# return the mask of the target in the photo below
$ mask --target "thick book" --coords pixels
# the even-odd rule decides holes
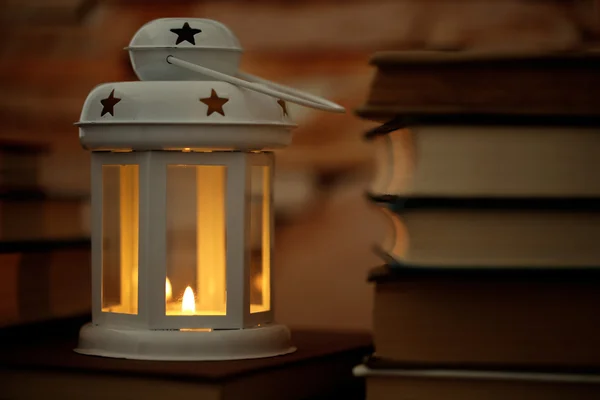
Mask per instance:
[[[352,369],[372,350],[370,334],[315,331],[292,331],[292,339],[298,350],[290,355],[252,360],[197,362],[142,361],[85,356],[73,352],[81,320],[76,319],[67,323],[49,328],[41,327],[3,335],[0,353],[0,383],[2,397],[13,400],[41,398],[82,399],[157,399],[201,399],[205,400],[252,399],[268,400],[283,399],[326,399],[331,398],[364,399],[363,383],[352,376]]]
[[[553,125],[543,119],[532,122],[499,120],[492,123],[477,122],[465,118],[440,124],[426,120],[415,122],[400,116],[366,133],[366,137],[373,147],[376,170],[369,192],[381,195],[387,194],[407,196],[454,196],[585,197],[600,196],[600,180],[596,176],[600,168],[600,126],[575,125],[576,121],[570,121],[571,125]]]
[[[90,237],[65,240],[12,241],[0,241],[0,327],[18,325],[91,313],[91,252]]]
[[[400,114],[417,116],[454,114],[492,116],[519,115],[578,116],[587,117],[600,115],[600,52],[592,50],[583,52],[541,54],[525,53],[517,54],[468,51],[397,51],[376,53],[371,62],[377,69],[367,101],[357,112],[362,117],[381,120]]]
[[[445,399],[478,400],[503,400],[507,399],[522,400],[588,400],[600,397],[600,375],[596,372],[561,371],[545,370],[539,371],[527,369],[478,369],[427,367],[403,363],[389,363],[382,365],[369,359],[365,363],[354,368],[355,376],[365,379],[367,400],[403,399],[420,400]]]
[[[387,230],[382,243],[374,247],[387,263],[394,261],[416,265],[458,266],[478,268],[501,265],[508,267],[528,266],[534,268],[563,267],[598,267],[600,258],[600,247],[597,242],[600,232],[600,198],[537,198],[515,197],[511,198],[477,197],[426,197],[370,196],[377,204]]]
[[[50,152],[47,144],[34,143],[26,141],[19,141],[0,138],[0,192],[3,192],[2,188],[23,189],[34,188],[40,184],[41,166],[41,159]]]
[[[446,268],[405,265],[392,267],[382,266],[371,271],[370,280],[375,286],[373,321],[375,354],[379,357],[400,362],[440,368],[472,367],[492,369],[499,366],[511,365],[520,367],[537,366],[571,368],[600,368],[600,329],[597,306],[600,302],[600,268],[545,269],[519,268]]]
[[[0,241],[41,240],[48,240],[53,239],[57,240],[88,236],[90,235],[90,204],[89,195],[71,195],[67,196],[51,195],[42,190],[4,190],[0,186]]]

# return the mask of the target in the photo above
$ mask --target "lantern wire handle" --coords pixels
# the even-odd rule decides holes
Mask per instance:
[[[197,65],[170,55],[166,57],[168,63],[196,72],[200,73],[215,79],[227,82],[231,84],[268,95],[297,104],[320,110],[339,113],[345,113],[345,108],[335,103],[318,96],[313,95],[294,89],[290,87],[275,83],[253,75],[241,72],[238,73],[239,78]]]

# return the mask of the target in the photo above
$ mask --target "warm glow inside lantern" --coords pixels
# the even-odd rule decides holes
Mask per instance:
[[[273,209],[272,205],[273,157],[271,152],[247,151],[214,151],[183,149],[178,151],[110,152],[93,152],[93,193],[99,207],[98,236],[101,252],[93,255],[100,266],[101,282],[101,313],[138,315],[140,310],[139,294],[144,281],[152,292],[158,289],[159,281],[163,304],[152,325],[162,328],[241,328],[271,321],[271,268]],[[168,318],[172,316],[200,316],[205,318],[185,320]],[[144,223],[157,234],[143,235]],[[144,219],[140,222],[140,209],[144,209]],[[140,264],[147,265],[146,270],[140,271]]]
[[[223,73],[235,73],[241,50],[235,36],[223,25],[215,21],[203,20],[164,19],[148,23],[136,33],[129,48],[134,69],[143,81],[102,84],[91,91],[84,105],[79,124],[81,145],[92,152],[92,322],[81,329],[78,353],[140,359],[200,360],[266,357],[293,352],[288,328],[273,322],[273,192],[274,158],[271,149],[284,147],[290,143],[293,124],[289,118],[285,102],[264,92],[266,85],[243,87],[207,78],[172,64],[199,60]],[[317,102],[312,98],[299,101],[337,110],[340,106]],[[202,47],[196,47],[195,35],[202,34]]]

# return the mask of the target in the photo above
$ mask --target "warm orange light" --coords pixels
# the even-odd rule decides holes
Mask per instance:
[[[212,332],[212,328],[181,328],[183,329],[179,329],[179,331],[184,332]]]
[[[206,315],[226,315],[226,293],[225,289],[226,275],[226,234],[225,230],[226,178],[226,171],[225,167],[202,166],[197,168],[196,177],[196,208],[196,221],[197,233],[196,237],[197,261],[197,270],[195,287],[198,292],[198,305],[199,314]]]
[[[170,281],[168,277],[166,279],[165,294],[166,292],[166,301],[171,301],[172,299],[172,286]]]
[[[182,300],[182,313],[189,314],[194,314],[196,309],[194,292],[190,286],[187,286],[187,287],[184,292]]]
[[[255,276],[253,281],[253,285],[256,291],[262,294],[263,289],[263,285],[262,274],[259,274]]]

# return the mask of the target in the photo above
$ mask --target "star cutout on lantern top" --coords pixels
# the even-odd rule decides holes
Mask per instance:
[[[280,99],[277,102],[280,107],[282,108],[283,114],[285,116],[289,116],[287,109],[287,106],[284,100]]]
[[[101,103],[103,107],[101,114],[101,117],[108,113],[112,116],[114,116],[114,106],[122,100],[119,98],[114,97],[114,92],[115,90],[113,89],[108,97],[104,99],[100,100]]]
[[[185,41],[195,45],[195,35],[202,32],[200,29],[191,28],[189,23],[185,22],[182,28],[174,28],[169,30],[177,35],[178,35],[176,42],[176,46]]]
[[[220,98],[214,89],[211,89],[211,96],[207,98],[201,98],[200,101],[208,106],[206,115],[209,116],[213,113],[216,112],[224,116],[225,114],[222,106],[230,100],[226,98]]]

